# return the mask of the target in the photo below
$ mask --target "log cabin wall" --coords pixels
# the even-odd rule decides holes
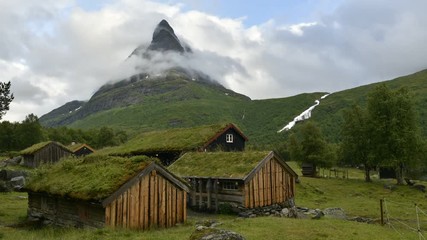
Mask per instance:
[[[278,203],[282,203],[289,199],[294,197],[295,191],[295,177],[293,176],[281,165],[273,158],[265,163],[250,181],[245,184],[244,196],[245,194],[244,203],[245,208],[253,208],[266,206]]]
[[[28,216],[36,218],[46,221],[50,221],[54,225],[64,227],[91,227],[98,228],[104,226],[104,209],[100,203],[96,203],[96,204],[88,202],[71,199],[39,193],[29,192],[28,197]]]
[[[145,230],[154,227],[170,227],[182,222],[186,221],[186,203],[187,193],[159,174],[157,174],[155,170],[144,176],[127,190],[121,194],[105,208],[105,221],[107,226],[125,228]]]
[[[192,208],[202,210],[218,210],[218,204],[225,203],[236,203],[248,208],[262,207],[285,202],[295,196],[295,177],[285,169],[282,165],[278,163],[276,159],[272,158],[264,164],[250,181],[245,184],[243,180],[230,179],[188,178],[187,180],[191,182],[192,188],[189,198],[189,203]]]
[[[194,209],[205,210],[214,210],[218,211],[219,204],[224,203],[236,203],[243,206],[244,200],[244,181],[237,179],[231,179],[199,178],[188,178],[187,180],[191,182],[192,188],[189,198],[189,202],[190,206]]]

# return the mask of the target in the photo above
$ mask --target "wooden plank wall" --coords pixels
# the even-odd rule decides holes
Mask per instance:
[[[218,211],[218,207],[219,202],[231,202],[239,204],[242,204],[244,200],[244,195],[243,180],[238,180],[210,179],[190,178],[192,186],[192,190],[189,199],[190,206],[194,209],[205,210],[213,210]],[[234,190],[226,190],[221,187],[224,182],[229,182],[238,183],[238,189]]]
[[[295,180],[293,176],[289,173],[273,158],[267,162],[259,171],[250,182],[245,185],[244,197],[244,206],[248,208],[252,208],[266,206],[271,205],[277,203],[282,203],[288,199],[293,197],[295,193]]]
[[[104,227],[104,209],[101,204],[95,204],[83,201],[68,199],[62,197],[49,195],[46,194],[29,192],[28,195],[28,215],[43,220],[50,220],[53,225],[65,227]]]
[[[145,230],[154,227],[170,227],[182,222],[186,221],[186,203],[187,193],[183,190],[179,189],[169,181],[154,171],[150,174],[143,177],[129,189],[121,195],[109,205],[105,208],[105,216],[106,226]]]
[[[28,158],[29,163],[27,165],[31,167],[36,167],[43,163],[53,163],[58,161],[62,158],[71,155],[71,153],[66,151],[63,149],[53,144],[49,144],[49,145],[35,153],[33,159]]]

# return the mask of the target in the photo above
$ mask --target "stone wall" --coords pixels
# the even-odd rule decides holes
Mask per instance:
[[[29,206],[28,211],[28,219],[34,221],[40,221],[47,225],[52,225],[64,227],[85,227],[96,228],[103,227],[105,223],[105,211],[100,203],[93,203],[71,199],[39,193],[29,192],[28,195]]]

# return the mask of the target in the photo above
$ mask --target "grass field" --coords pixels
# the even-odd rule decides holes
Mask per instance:
[[[349,172],[349,179],[337,178],[310,178],[300,177],[301,183],[297,184],[296,206],[322,209],[330,207],[339,207],[345,210],[348,217],[362,217],[379,220],[380,215],[379,200],[384,197],[389,216],[391,225],[382,226],[378,223],[372,224],[326,218],[318,220],[306,219],[293,219],[274,217],[273,216],[244,219],[228,215],[203,214],[190,212],[187,223],[168,229],[156,229],[144,232],[125,230],[99,229],[64,229],[47,227],[39,229],[34,229],[27,227],[18,227],[26,218],[27,199],[25,193],[0,193],[0,239],[114,239],[188,239],[194,230],[196,222],[205,219],[215,219],[222,223],[221,228],[238,232],[248,239],[342,239],[419,239],[418,233],[413,230],[417,228],[415,202],[421,211],[419,215],[422,234],[427,238],[427,194],[407,186],[395,186],[394,182],[375,179],[373,183],[364,183],[363,178],[363,172],[352,168]],[[293,168],[300,172],[295,164],[290,164]],[[393,190],[384,186],[393,186]]]

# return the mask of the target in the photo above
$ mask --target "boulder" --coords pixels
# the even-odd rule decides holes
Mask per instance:
[[[352,221],[353,221],[365,223],[373,223],[374,221],[373,219],[364,217],[354,217],[347,220]]]
[[[196,222],[196,227],[202,226],[205,227],[210,228],[211,226],[211,228],[215,227],[219,225],[221,225],[221,223],[216,220],[208,219],[209,220],[204,220]]]
[[[319,219],[324,216],[323,210],[322,212],[320,209],[315,209],[312,215],[312,219]]]
[[[27,175],[28,174],[24,171],[18,171],[8,170],[2,169],[4,170],[0,170],[0,180],[8,181],[12,179],[13,178],[21,176],[26,177]]]
[[[245,238],[239,234],[228,230],[226,230],[215,228],[220,225],[221,225],[221,223],[215,220],[204,220],[196,223],[196,229],[192,234],[190,237],[190,240],[244,240]]]
[[[12,188],[16,191],[18,191],[22,189],[25,185],[25,177],[21,176],[17,176],[19,177],[15,177],[11,179],[9,183]]]
[[[345,219],[347,218],[346,214],[342,208],[341,208],[335,207],[337,208],[327,208],[323,210],[323,213],[325,216],[326,217],[340,219]]]
[[[289,217],[289,214],[290,212],[288,208],[284,208],[280,211],[282,212],[280,213],[282,217]]]
[[[299,214],[298,216],[298,211],[296,207],[291,207],[293,208],[289,208],[289,210],[288,217],[291,218],[298,218]]]
[[[245,238],[241,235],[235,232],[234,232],[227,230],[218,229],[212,228],[204,228],[200,230],[196,230],[190,237],[190,240],[245,240]]]
[[[15,166],[20,164],[22,160],[22,157],[20,156],[19,156],[3,161],[7,164],[5,165]]]

